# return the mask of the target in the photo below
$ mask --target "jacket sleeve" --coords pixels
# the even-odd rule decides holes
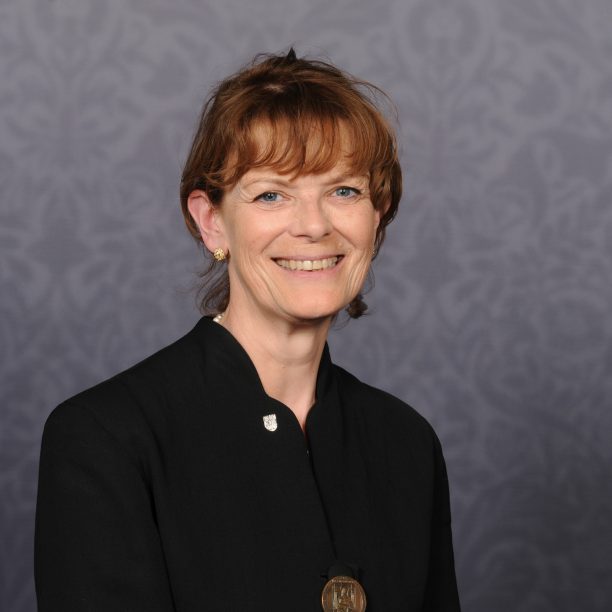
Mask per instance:
[[[434,482],[432,516],[431,523],[431,554],[429,562],[428,577],[423,612],[460,612],[460,606],[454,564],[454,558],[452,541],[449,487],[446,467],[439,440],[434,432]]]
[[[95,417],[87,408],[66,402],[54,411],[45,425],[41,452],[35,538],[35,577],[39,612],[107,612],[112,611],[149,612],[172,612],[174,608],[163,554],[149,490],[138,462]]]

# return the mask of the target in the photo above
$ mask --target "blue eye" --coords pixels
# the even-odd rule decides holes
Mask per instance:
[[[256,200],[268,203],[274,203],[279,201],[280,196],[277,192],[273,192],[269,191],[270,192],[265,192],[256,197]]]
[[[351,187],[343,186],[335,189],[335,195],[344,198],[346,198],[361,194],[360,191]]]

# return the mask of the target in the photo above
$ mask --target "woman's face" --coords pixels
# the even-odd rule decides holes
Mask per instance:
[[[340,162],[329,172],[292,177],[269,168],[256,168],[249,171],[227,192],[216,214],[225,249],[229,251],[230,309],[233,315],[244,309],[257,309],[259,314],[269,317],[278,317],[295,322],[331,317],[349,303],[361,289],[370,265],[380,215],[370,200],[368,175],[354,176]]]

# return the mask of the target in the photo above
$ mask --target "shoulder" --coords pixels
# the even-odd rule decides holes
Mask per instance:
[[[347,405],[352,413],[358,414],[364,428],[389,448],[405,449],[431,456],[440,452],[440,443],[432,426],[417,410],[399,398],[385,391],[365,383],[339,366],[334,365],[336,378],[343,403]]]
[[[334,367],[342,397],[359,407],[369,418],[383,418],[392,424],[403,425],[416,428],[423,431],[431,431],[431,427],[427,420],[410,405],[392,394],[363,382],[347,371],[338,366]]]
[[[194,381],[194,373],[200,371],[201,352],[194,337],[196,330],[192,330],[181,338],[127,369],[69,399],[67,402],[85,404],[95,407],[101,404],[105,406],[114,403],[126,403],[141,402],[160,397],[160,392],[165,397],[180,395],[186,391],[185,381]]]
[[[78,434],[104,436],[112,438],[124,447],[136,449],[150,440],[152,432],[163,426],[169,412],[168,408],[184,404],[197,395],[200,382],[198,375],[202,370],[202,353],[194,336],[196,330],[192,330],[183,337],[131,367],[92,387],[79,393],[60,404],[49,416],[45,425],[44,438],[49,443],[53,440],[60,441]]]

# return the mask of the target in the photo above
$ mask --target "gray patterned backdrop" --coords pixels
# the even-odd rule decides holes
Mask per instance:
[[[187,331],[198,318],[191,289],[201,260],[183,227],[177,199],[179,175],[200,104],[210,85],[258,53],[296,46],[298,53],[324,57],[388,90],[399,108],[406,187],[400,213],[375,268],[376,287],[370,295],[371,316],[334,332],[330,343],[336,360],[364,379],[409,401],[434,424],[443,442],[450,472],[459,586],[466,612],[601,612],[612,610],[612,8],[611,0],[218,0],[0,0],[0,494],[0,609],[9,612],[35,611],[32,575],[32,531],[40,437],[45,417],[60,400],[126,367]]]

